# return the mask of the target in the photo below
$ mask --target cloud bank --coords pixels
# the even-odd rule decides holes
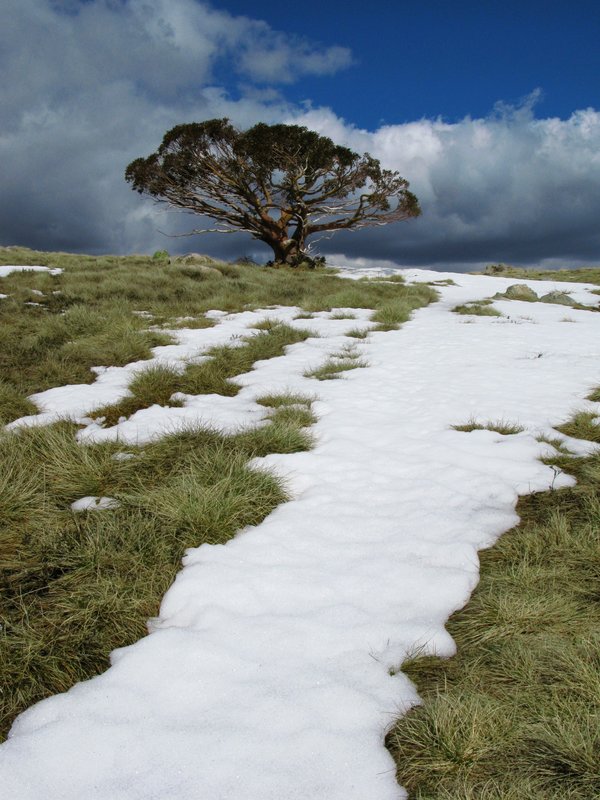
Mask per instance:
[[[359,151],[366,150],[409,179],[424,212],[420,219],[395,226],[373,229],[336,239],[326,246],[333,252],[351,252],[354,256],[396,260],[417,265],[501,261],[526,264],[552,261],[574,263],[600,261],[600,230],[597,223],[600,213],[600,114],[592,109],[576,112],[568,119],[535,119],[532,101],[517,109],[498,107],[487,119],[465,119],[450,125],[438,120],[426,120],[400,125],[388,125],[369,133],[344,124],[330,111],[314,110],[295,119]]]
[[[486,262],[578,264],[600,262],[600,113],[592,109],[578,111],[568,119],[535,119],[533,99],[517,109],[498,107],[485,119],[466,119],[453,123],[427,119],[365,132],[337,117],[333,109],[298,108],[285,100],[285,86],[309,76],[328,76],[352,64],[352,53],[340,46],[328,47],[276,31],[260,20],[233,16],[196,0],[91,0],[87,3],[44,0],[9,0],[0,32],[1,102],[4,123],[0,135],[0,157],[4,172],[0,212],[0,243],[88,252],[147,252],[166,247],[173,252],[194,249],[229,258],[243,254],[270,255],[245,234],[168,240],[159,231],[174,233],[197,227],[197,220],[164,211],[133,193],[123,178],[124,167],[135,157],[153,152],[167,129],[181,122],[228,116],[239,126],[280,121],[307,125],[362,153],[368,151],[407,178],[422,204],[423,216],[415,221],[338,235],[318,245],[322,252],[408,264],[467,268]]]

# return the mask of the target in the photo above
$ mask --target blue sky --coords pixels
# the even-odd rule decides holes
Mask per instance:
[[[3,168],[3,191],[0,195],[0,244],[84,252],[202,251],[226,259],[246,255],[265,260],[271,253],[246,235],[169,238],[206,224],[158,207],[134,193],[124,180],[124,168],[133,159],[154,152],[166,130],[179,123],[227,116],[241,129],[261,121],[305,125],[360,153],[368,152],[409,180],[424,212],[418,220],[337,235],[318,244],[318,252],[347,263],[389,261],[397,264],[466,270],[497,262],[552,267],[600,263],[600,4],[581,0],[570,2],[373,2],[350,0],[340,5],[310,0],[294,5],[268,0],[255,4],[231,0],[4,0],[0,42],[0,162]]]
[[[455,121],[466,116],[485,116],[499,100],[513,104],[536,89],[543,91],[536,110],[538,115],[567,117],[577,109],[600,105],[600,3],[587,0],[544,0],[481,0],[408,2],[348,0],[342,4],[306,0],[297,6],[288,6],[283,29],[321,42],[351,48],[355,64],[331,77],[306,79],[290,88],[285,94],[296,101],[311,100],[314,104],[331,106],[340,116],[359,126],[372,129],[383,123],[401,123],[425,117]],[[254,14],[277,28],[282,26],[282,4],[276,0],[265,0],[251,6]],[[235,14],[248,13],[249,4],[243,0],[226,0],[218,5]]]

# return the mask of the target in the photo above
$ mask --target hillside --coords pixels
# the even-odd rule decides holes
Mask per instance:
[[[554,281],[524,281],[545,302],[508,299],[514,279],[410,270],[302,273],[204,261],[173,265],[144,258],[93,258],[3,250],[0,263],[46,267],[36,271],[0,270],[4,338],[2,372],[4,514],[2,650],[6,723],[29,704],[103,670],[110,649],[112,666],[99,677],[44,700],[19,717],[0,753],[0,773],[13,799],[54,798],[221,797],[397,800],[403,796],[384,739],[396,719],[420,701],[410,673],[427,702],[428,680],[440,683],[430,656],[451,657],[456,647],[445,625],[451,613],[465,606],[479,579],[479,554],[518,522],[515,506],[522,495],[552,498],[555,530],[561,496],[580,506],[571,473],[597,486],[598,400],[598,298],[589,284],[561,283],[560,301]],[[398,762],[398,778],[418,797],[516,797],[527,780],[531,797],[589,798],[599,785],[592,758],[597,746],[586,715],[568,742],[580,742],[579,770],[570,782],[547,767],[551,736],[538,732],[540,762],[522,769],[521,784],[499,786],[498,777],[524,740],[503,735],[492,760],[464,754],[457,770],[430,756],[436,741],[421,729],[417,755],[400,722],[387,742]],[[564,600],[560,610],[563,632],[577,622],[578,638],[591,639],[598,616],[589,594]],[[524,601],[539,610],[528,622],[537,634],[557,608],[547,591],[549,565]],[[491,642],[522,634],[518,625],[502,630],[497,619],[486,628]],[[504,714],[494,703],[485,707],[495,719]],[[482,681],[493,685],[497,675],[489,668]],[[585,691],[600,683],[591,673]],[[487,741],[467,744],[489,751]]]

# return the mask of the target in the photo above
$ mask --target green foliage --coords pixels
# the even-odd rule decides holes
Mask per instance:
[[[513,423],[503,419],[495,421],[490,421],[484,424],[478,422],[472,418],[465,424],[452,426],[453,429],[460,432],[470,432],[476,430],[487,430],[496,432],[505,435],[513,435],[523,432],[524,428],[517,423]]]
[[[351,370],[368,366],[367,362],[359,356],[355,344],[350,344],[345,346],[338,353],[333,353],[321,366],[305,371],[304,376],[322,381],[336,379],[340,378],[344,372]]]
[[[600,795],[600,636],[599,576],[600,572],[600,453],[579,459],[561,454],[552,462],[578,478],[574,487],[529,495],[518,500],[519,526],[502,536],[493,548],[481,552],[481,579],[467,606],[453,615],[446,627],[457,643],[457,655],[449,660],[417,655],[401,667],[415,683],[424,703],[396,723],[386,742],[396,761],[398,781],[407,788],[410,800],[522,800],[586,800]]]
[[[168,261],[170,257],[168,251],[166,250],[158,250],[154,252],[153,257],[152,255],[153,260]]]
[[[213,119],[202,122],[177,125],[166,133],[157,151],[146,158],[136,158],[126,169],[125,178],[135,190],[176,208],[215,219],[222,230],[242,230],[273,248],[275,265],[284,264],[310,269],[322,265],[306,253],[305,239],[318,233],[383,224],[419,216],[420,210],[417,199],[408,189],[408,182],[397,173],[381,168],[379,162],[368,154],[360,155],[303,126],[259,123],[246,131],[236,130],[227,119]]]
[[[587,412],[583,411],[575,414],[570,421],[560,426],[556,426],[556,430],[561,432],[568,436],[587,440],[596,443],[600,443],[600,422],[599,415],[592,412]]]
[[[160,600],[174,578],[185,550],[204,542],[223,543],[242,527],[256,524],[287,496],[281,480],[265,472],[248,468],[248,459],[274,452],[296,452],[311,447],[311,437],[302,429],[314,421],[309,399],[272,397],[267,401],[274,411],[267,425],[227,437],[206,429],[187,430],[141,448],[127,447],[130,458],[114,460],[125,449],[119,444],[80,446],[75,441],[76,426],[64,424],[0,434],[0,513],[4,528],[0,548],[0,660],[3,666],[0,687],[0,736],[5,735],[15,715],[39,699],[61,691],[106,669],[110,650],[132,643],[146,634],[145,620],[157,614]],[[85,495],[117,497],[119,508],[74,514],[69,503]]]
[[[203,327],[214,324],[203,315],[208,310],[216,308],[232,312],[278,305],[295,305],[306,310],[301,316],[335,308],[375,308],[401,300],[414,309],[434,300],[433,292],[426,296],[419,287],[362,283],[358,287],[328,271],[311,271],[300,274],[291,269],[267,270],[245,265],[221,264],[212,260],[209,270],[198,279],[194,266],[165,267],[148,256],[91,256],[33,251],[22,248],[0,249],[0,264],[37,264],[65,269],[63,274],[54,276],[39,272],[20,272],[1,279],[3,292],[11,295],[0,303],[0,418],[3,423],[34,411],[26,396],[54,386],[92,382],[96,376],[89,369],[94,366],[122,364],[151,357],[151,347],[170,342],[169,330],[184,327]],[[206,367],[186,373],[192,390],[236,393],[236,387]],[[39,308],[25,305],[33,288],[41,292]],[[155,330],[162,325],[164,333]]]
[[[36,701],[101,672],[108,664],[109,651],[136,641],[146,633],[145,620],[157,614],[159,602],[177,572],[184,549],[206,542],[225,542],[238,528],[258,522],[285,498],[285,487],[278,478],[247,467],[247,460],[273,453],[295,453],[313,446],[308,427],[315,421],[311,398],[288,393],[261,397],[266,423],[230,437],[205,429],[187,430],[141,448],[114,443],[80,446],[74,441],[78,426],[66,423],[0,433],[0,517],[4,525],[0,546],[0,727],[4,735],[15,715]],[[199,280],[147,257],[96,257],[0,248],[0,263],[35,264],[63,267],[64,274],[17,273],[1,280],[11,296],[0,304],[1,367],[0,406],[3,422],[34,410],[25,395],[56,385],[92,380],[89,366],[148,358],[153,345],[168,342],[170,327],[211,324],[203,315],[209,308],[233,311],[290,304],[319,311],[342,307],[377,308],[396,299],[418,308],[432,299],[409,287],[394,284],[353,287],[330,272],[297,273],[288,269],[273,271],[242,265],[213,265],[218,269]],[[282,355],[286,346],[313,334],[270,319],[248,334],[241,347],[215,347],[203,363],[188,365],[184,372],[156,364],[136,374],[124,403],[104,410],[107,425],[152,403],[171,404],[174,391],[237,393],[233,377],[251,369],[255,361]],[[73,514],[69,504],[86,495],[115,497],[121,504],[113,509]],[[359,367],[358,354],[345,348],[331,360]],[[41,307],[24,306],[33,288],[43,292]]]
[[[482,274],[496,276],[525,279],[530,280],[547,280],[561,282],[579,282],[596,284],[600,284],[600,267],[590,267],[575,269],[541,270],[514,267],[506,264],[496,264],[494,265],[488,265]]]
[[[466,304],[460,305],[453,308],[452,311],[460,315],[466,315],[487,316],[500,317],[504,315],[492,306],[492,300],[486,300],[472,301]]]

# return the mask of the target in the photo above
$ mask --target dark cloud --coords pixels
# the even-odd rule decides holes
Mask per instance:
[[[466,119],[453,124],[429,120],[381,128],[373,133],[354,129],[326,110],[314,110],[296,119],[361,152],[368,151],[409,179],[424,211],[420,219],[344,235],[321,245],[325,251],[390,260],[415,265],[494,261],[528,264],[559,258],[571,264],[600,260],[600,233],[597,222],[600,212],[600,114],[592,109],[577,112],[568,119],[535,119],[531,101],[518,108],[497,108],[488,119]]]
[[[22,244],[41,248],[107,252],[151,251],[166,245],[158,228],[179,231],[183,221],[163,214],[133,193],[123,180],[124,167],[134,158],[154,151],[166,129],[185,121],[227,116],[243,127],[261,119],[273,123],[291,110],[279,93],[271,87],[257,87],[247,81],[288,83],[306,74],[330,74],[350,63],[350,52],[340,47],[325,48],[278,33],[263,22],[231,15],[194,0],[93,0],[83,3],[36,0],[8,0],[0,30],[0,66],[3,78],[0,88],[3,127],[0,137],[0,159],[3,166],[3,190],[0,205],[0,244]],[[237,100],[232,100],[224,89],[212,82],[224,64],[245,86]],[[271,63],[256,56],[269,51]]]
[[[493,261],[532,263],[553,259],[571,264],[600,261],[600,158],[600,113],[590,109],[577,112],[568,120],[534,118],[533,100],[518,109],[498,108],[486,119],[467,119],[451,124],[433,119],[383,127],[374,132],[355,129],[326,108],[304,111],[287,103],[280,87],[305,75],[329,74],[350,64],[350,53],[343,48],[321,46],[273,31],[266,23],[244,17],[235,17],[194,0],[91,0],[85,3],[44,0],[9,0],[0,31],[1,104],[3,127],[0,137],[3,189],[0,205],[0,244],[23,244],[40,248],[95,252],[149,252],[166,247],[171,251],[200,250],[228,258],[244,254],[267,258],[270,252],[244,234],[167,239],[159,232],[179,233],[200,225],[188,216],[168,213],[133,193],[123,179],[124,168],[133,158],[155,151],[165,130],[181,122],[227,116],[242,127],[259,122],[291,121],[307,125],[360,152],[369,152],[408,178],[423,207],[423,216],[418,220],[336,236],[317,245],[322,252],[415,265],[457,265]],[[235,100],[223,86],[224,69],[235,85]]]

